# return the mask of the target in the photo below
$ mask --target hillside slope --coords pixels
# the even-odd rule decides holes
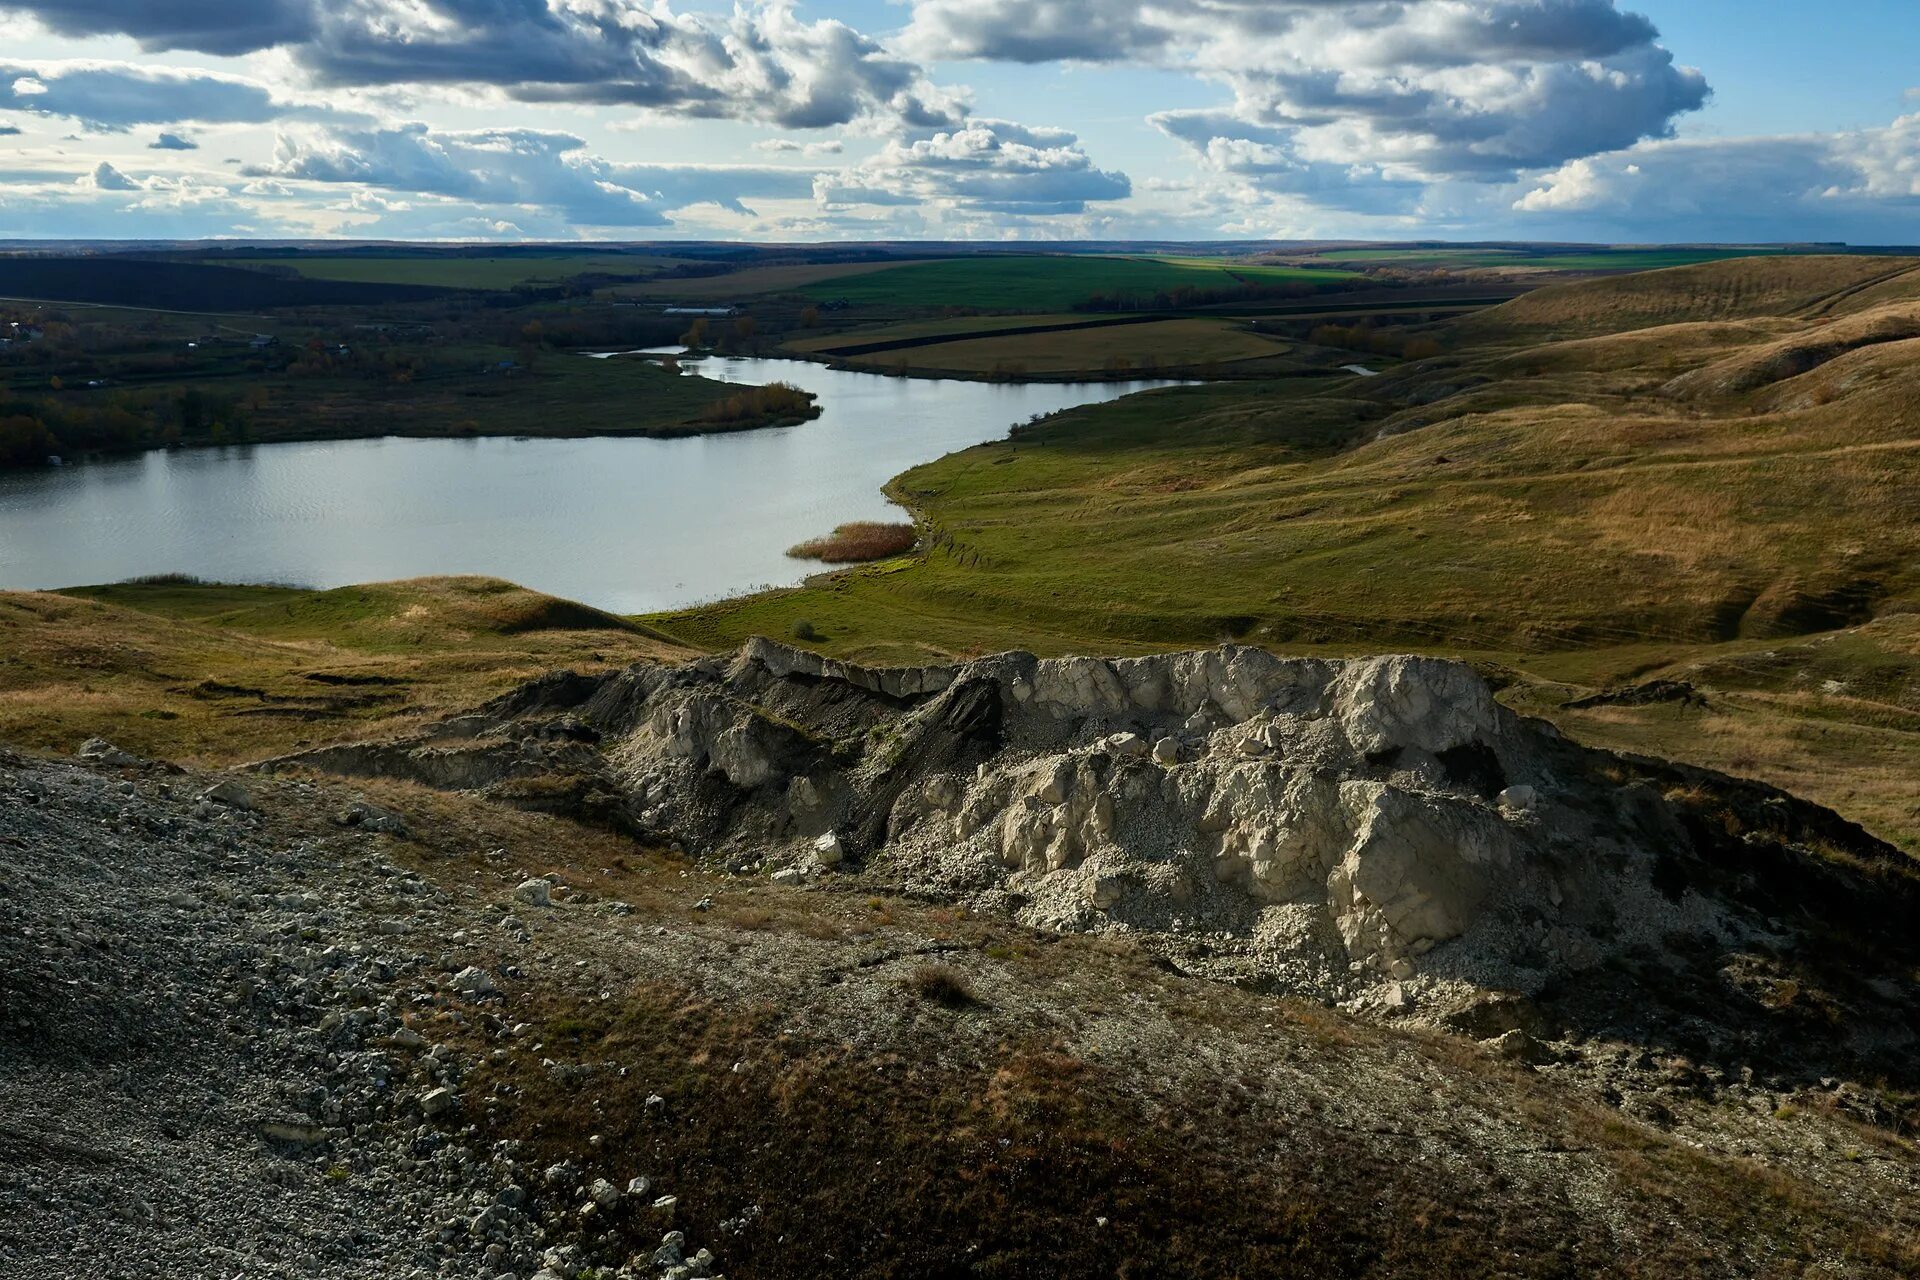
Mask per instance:
[[[1920,612],[1920,344],[1920,302],[1889,301],[1837,318],[1805,313],[1814,302],[1912,264],[1798,259],[1718,264],[1542,291],[1562,299],[1544,318],[1604,315],[1623,298],[1658,327],[1578,336],[1491,334],[1475,320],[1436,328],[1448,352],[1365,380],[1302,379],[1169,390],[1064,414],[906,473],[892,489],[921,519],[923,552],[914,558],[825,577],[802,589],[719,603],[653,620],[690,644],[717,649],[802,628],[836,655],[895,661],[1031,646],[1045,652],[1132,652],[1232,638],[1291,652],[1413,650],[1467,655],[1507,673],[1517,699],[1537,709],[1682,668]],[[1909,678],[1871,706],[1809,689],[1794,715],[1728,690],[1740,729],[1703,736],[1673,725],[1668,745],[1689,758],[1802,786],[1920,852],[1920,807],[1899,774],[1920,769],[1920,683]],[[1768,774],[1781,738],[1823,739],[1827,770]],[[1914,662],[1883,628],[1862,633],[1888,666],[1913,672]]]
[[[1828,255],[1741,259],[1544,287],[1467,320],[1463,327],[1486,334],[1509,332],[1620,332],[1674,323],[1817,314],[1846,309],[1854,299],[1890,300],[1890,296],[1911,297],[1920,259]]]

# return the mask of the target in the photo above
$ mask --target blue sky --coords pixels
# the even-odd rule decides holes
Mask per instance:
[[[1909,0],[1639,0],[743,0],[739,6],[698,0],[0,0],[0,237],[305,237],[616,239],[1496,238],[1593,241],[1770,240],[1920,242],[1920,29]]]

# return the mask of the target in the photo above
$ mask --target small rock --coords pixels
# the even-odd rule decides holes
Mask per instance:
[[[261,1136],[273,1141],[306,1145],[321,1141],[325,1135],[325,1128],[300,1115],[269,1118],[258,1122],[256,1127]]]
[[[1516,812],[1526,812],[1537,807],[1539,800],[1538,792],[1533,786],[1518,784],[1501,791],[1498,797],[1499,805],[1504,809]]]
[[[836,832],[829,831],[822,835],[815,841],[813,846],[816,859],[822,866],[831,867],[839,865],[845,859],[845,849]]]
[[[81,745],[76,753],[79,758],[97,763],[115,766],[126,766],[140,763],[139,758],[98,737],[86,739]]]
[[[201,796],[201,800],[219,804],[239,811],[252,811],[257,809],[257,805],[251,793],[243,786],[230,778],[221,781],[206,789]]]
[[[1539,1043],[1524,1030],[1514,1029],[1485,1041],[1485,1045],[1501,1057],[1510,1061],[1537,1062],[1545,1056]]]
[[[1088,887],[1088,898],[1094,909],[1105,910],[1117,904],[1123,895],[1124,883],[1121,877],[1109,874],[1097,876]]]
[[[486,970],[470,965],[456,973],[450,982],[455,990],[467,996],[476,998],[493,994],[497,989],[490,975]]]
[[[800,885],[805,879],[804,873],[796,868],[786,868],[773,873],[771,878],[773,883],[786,886]]]
[[[629,1182],[625,1190],[626,1195],[637,1198],[642,1198],[648,1195],[651,1189],[651,1179],[643,1175],[632,1178]]]
[[[1153,744],[1152,754],[1155,761],[1164,766],[1171,766],[1179,761],[1180,745],[1177,739],[1169,736],[1161,738]]]
[[[666,1235],[652,1257],[652,1264],[657,1267],[676,1267],[682,1265],[684,1258],[683,1252],[684,1234],[674,1230]]]
[[[456,1108],[459,1104],[459,1097],[451,1088],[440,1087],[429,1091],[420,1097],[421,1113],[430,1118],[443,1114]]]
[[[542,878],[531,878],[522,882],[515,890],[514,897],[519,901],[532,906],[544,908],[551,906],[552,881]]]
[[[334,819],[337,825],[403,837],[407,832],[405,821],[400,815],[361,800],[354,800],[336,813]]]
[[[1149,754],[1149,747],[1145,738],[1137,733],[1123,732],[1109,736],[1106,740],[1106,748],[1119,758],[1140,758]]]
[[[589,1185],[589,1198],[602,1209],[612,1209],[618,1204],[622,1196],[622,1190],[604,1178],[597,1178]]]

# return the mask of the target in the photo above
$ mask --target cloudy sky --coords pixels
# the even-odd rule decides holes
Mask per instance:
[[[272,0],[0,0],[0,237],[750,238],[755,239],[1386,238],[1920,242],[1920,26],[1906,0],[1254,0]]]

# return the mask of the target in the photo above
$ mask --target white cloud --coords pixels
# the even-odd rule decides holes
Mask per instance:
[[[1920,114],[1900,118],[1883,128],[1828,134],[1649,142],[1624,150],[1567,163],[1527,185],[1512,203],[1514,212],[1652,239],[1698,239],[1911,241],[1920,209]]]
[[[764,0],[740,5],[725,19],[675,11],[663,0],[258,0],[0,0],[0,11],[26,12],[55,32],[70,35],[127,35],[152,50],[189,50],[220,54],[281,50],[317,84],[336,87],[459,86],[488,88],[522,101],[622,106],[684,115],[768,122],[787,128],[826,128],[869,118],[920,127],[958,122],[957,103],[927,81],[921,67],[839,20],[799,18],[794,0]]]
[[[888,142],[873,160],[820,182],[816,194],[824,206],[932,204],[975,213],[1039,216],[1078,215],[1090,204],[1125,199],[1132,191],[1126,175],[1097,169],[1071,132],[1055,129],[1034,129],[1006,121],[978,119],[959,129]]]
[[[670,212],[696,204],[713,204],[744,213],[748,198],[804,198],[812,192],[812,173],[795,169],[718,166],[617,164],[589,152],[583,140],[568,133],[534,129],[436,130],[421,122],[388,128],[299,130],[282,134],[270,164],[242,167],[243,176],[306,183],[347,185],[551,213],[573,225],[615,228],[671,226]]]
[[[755,150],[771,154],[794,154],[812,157],[842,154],[846,148],[840,140],[804,142],[786,138],[768,138],[753,143]]]
[[[192,121],[211,124],[258,123],[293,117],[319,117],[330,113],[324,106],[286,100],[258,81],[221,73],[90,60],[0,62],[0,108],[74,119],[98,130],[123,130],[132,126]]]
[[[1219,81],[1233,94],[1231,106],[1216,111],[1161,114],[1154,121],[1221,171],[1266,176],[1288,190],[1331,189],[1329,165],[1345,172],[1344,182],[1509,181],[1522,172],[1669,134],[1674,117],[1702,106],[1709,91],[1700,73],[1675,66],[1647,19],[1618,9],[1611,0],[1086,0],[918,0],[904,46],[928,59],[1127,61],[1181,69]]]

